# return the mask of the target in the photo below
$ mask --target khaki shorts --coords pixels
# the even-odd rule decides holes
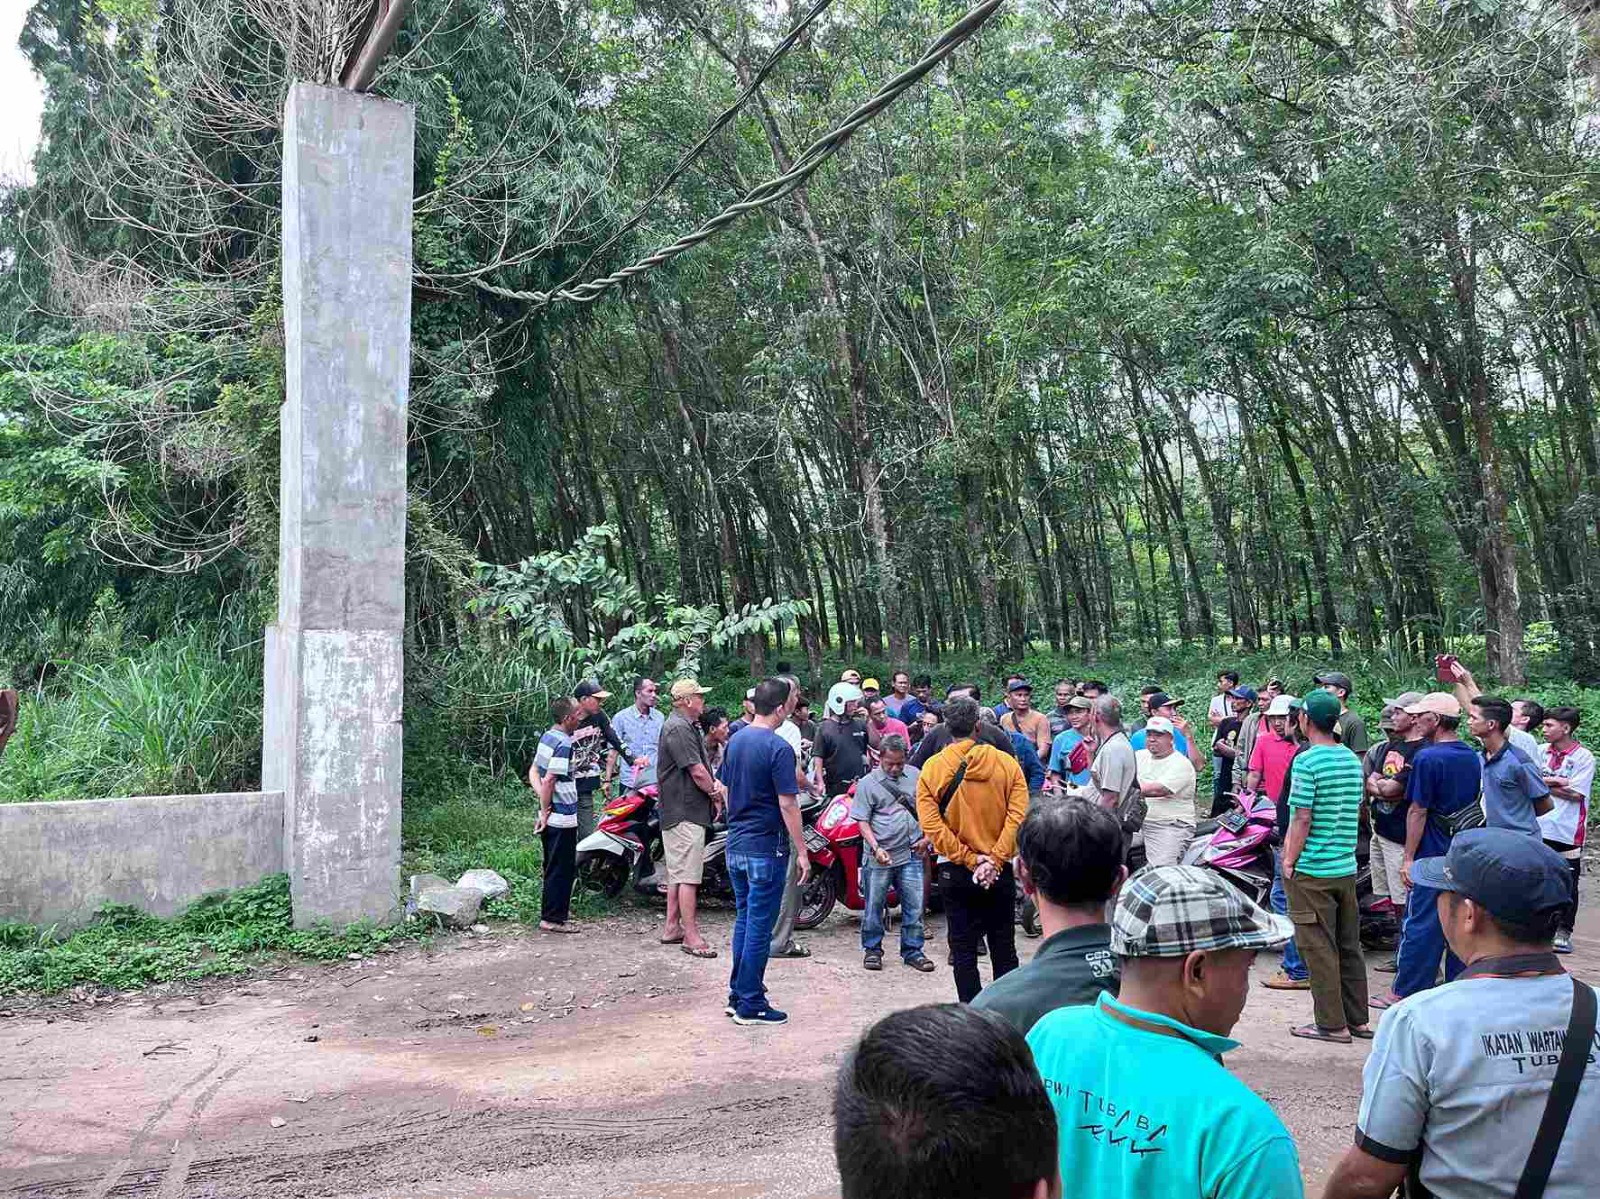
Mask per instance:
[[[690,821],[682,821],[662,831],[668,885],[685,884],[698,885],[702,882],[706,844],[706,828]]]

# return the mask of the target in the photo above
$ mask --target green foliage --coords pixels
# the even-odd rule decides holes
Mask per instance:
[[[129,652],[119,643],[109,660],[65,664],[45,688],[23,693],[18,729],[0,757],[0,802],[242,790],[259,784],[261,744],[261,659],[258,646],[231,649],[224,632],[193,630]]]
[[[703,653],[708,649],[725,649],[749,635],[768,635],[812,611],[809,601],[764,599],[723,615],[712,605],[680,605],[668,594],[647,599],[638,585],[608,563],[607,546],[619,535],[615,526],[593,526],[568,550],[546,552],[511,567],[480,564],[480,580],[485,593],[469,601],[469,609],[510,622],[524,643],[581,673],[613,678],[641,670],[659,670],[670,661],[672,674],[698,674]]]
[[[0,925],[0,993],[54,993],[81,985],[116,991],[179,979],[190,980],[245,973],[274,952],[286,952],[318,960],[340,959],[352,954],[367,954],[427,931],[421,924],[387,927],[359,924],[337,931],[325,925],[301,930],[293,928],[287,876],[275,875],[252,888],[202,898],[176,919],[162,920],[125,906],[108,906],[86,927],[58,940],[50,931],[14,924]]]

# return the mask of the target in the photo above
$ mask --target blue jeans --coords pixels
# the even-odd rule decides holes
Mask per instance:
[[[1451,981],[1464,969],[1464,964],[1448,949],[1437,912],[1437,898],[1440,892],[1431,888],[1417,886],[1412,888],[1407,904],[1398,956],[1398,966],[1394,982],[1395,993],[1403,997],[1435,987],[1441,955],[1445,956],[1445,981]]]
[[[768,1007],[764,984],[764,974],[769,959],[771,938],[785,891],[788,849],[781,848],[775,852],[727,854],[727,865],[735,895],[736,911],[731,951],[730,998],[741,1016],[753,1016]]]
[[[884,918],[891,883],[898,892],[902,914],[900,950],[903,959],[909,961],[922,956],[924,943],[923,915],[925,870],[922,857],[914,856],[903,865],[886,867],[864,862],[861,871],[865,902],[861,930],[862,947],[867,952],[881,951],[884,937]]]
[[[1295,942],[1292,938],[1285,946],[1282,955],[1282,969],[1288,977],[1297,981],[1303,981],[1309,979],[1309,972],[1300,956]],[[1287,915],[1287,899],[1283,881],[1281,863],[1281,849],[1274,853],[1274,875],[1270,898],[1271,909],[1278,915]]]

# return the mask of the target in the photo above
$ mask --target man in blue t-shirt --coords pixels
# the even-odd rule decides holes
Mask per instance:
[[[766,679],[754,689],[751,723],[728,744],[719,777],[728,789],[726,861],[735,894],[736,914],[731,951],[733,960],[727,1012],[739,1025],[781,1025],[787,1014],[769,1005],[763,980],[772,936],[785,890],[789,852],[798,855],[800,886],[806,884],[810,872],[798,804],[795,751],[775,730],[785,719],[791,684],[782,679]]]
[[[1416,861],[1446,854],[1456,827],[1473,823],[1473,810],[1477,810],[1476,823],[1482,824],[1480,801],[1482,770],[1479,755],[1460,740],[1461,707],[1454,694],[1434,691],[1403,710],[1415,718],[1414,730],[1420,730],[1424,744],[1413,758],[1405,795],[1408,805],[1402,879],[1410,889],[1392,993],[1371,1001],[1373,1009],[1383,1010],[1404,997],[1434,987],[1443,955],[1447,981],[1454,979],[1464,966],[1448,949],[1437,911],[1435,890],[1411,883],[1410,866]]]
[[[1090,782],[1090,768],[1096,747],[1091,738],[1093,731],[1093,701],[1075,696],[1066,701],[1069,725],[1053,739],[1048,770],[1059,786],[1069,784],[1078,787],[1087,787]]]

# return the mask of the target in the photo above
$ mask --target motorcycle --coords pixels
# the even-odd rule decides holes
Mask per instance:
[[[1274,876],[1273,839],[1276,827],[1276,804],[1262,792],[1227,792],[1226,797],[1235,805],[1217,818],[1201,822],[1197,827],[1195,836],[1181,860],[1183,865],[1192,865],[1215,871],[1257,904],[1265,904],[1269,901]]]
[[[631,879],[636,890],[654,894],[657,882],[656,862],[664,855],[658,801],[658,788],[651,784],[627,790],[622,796],[605,807],[596,830],[577,845],[577,873],[580,886],[615,899]]]

